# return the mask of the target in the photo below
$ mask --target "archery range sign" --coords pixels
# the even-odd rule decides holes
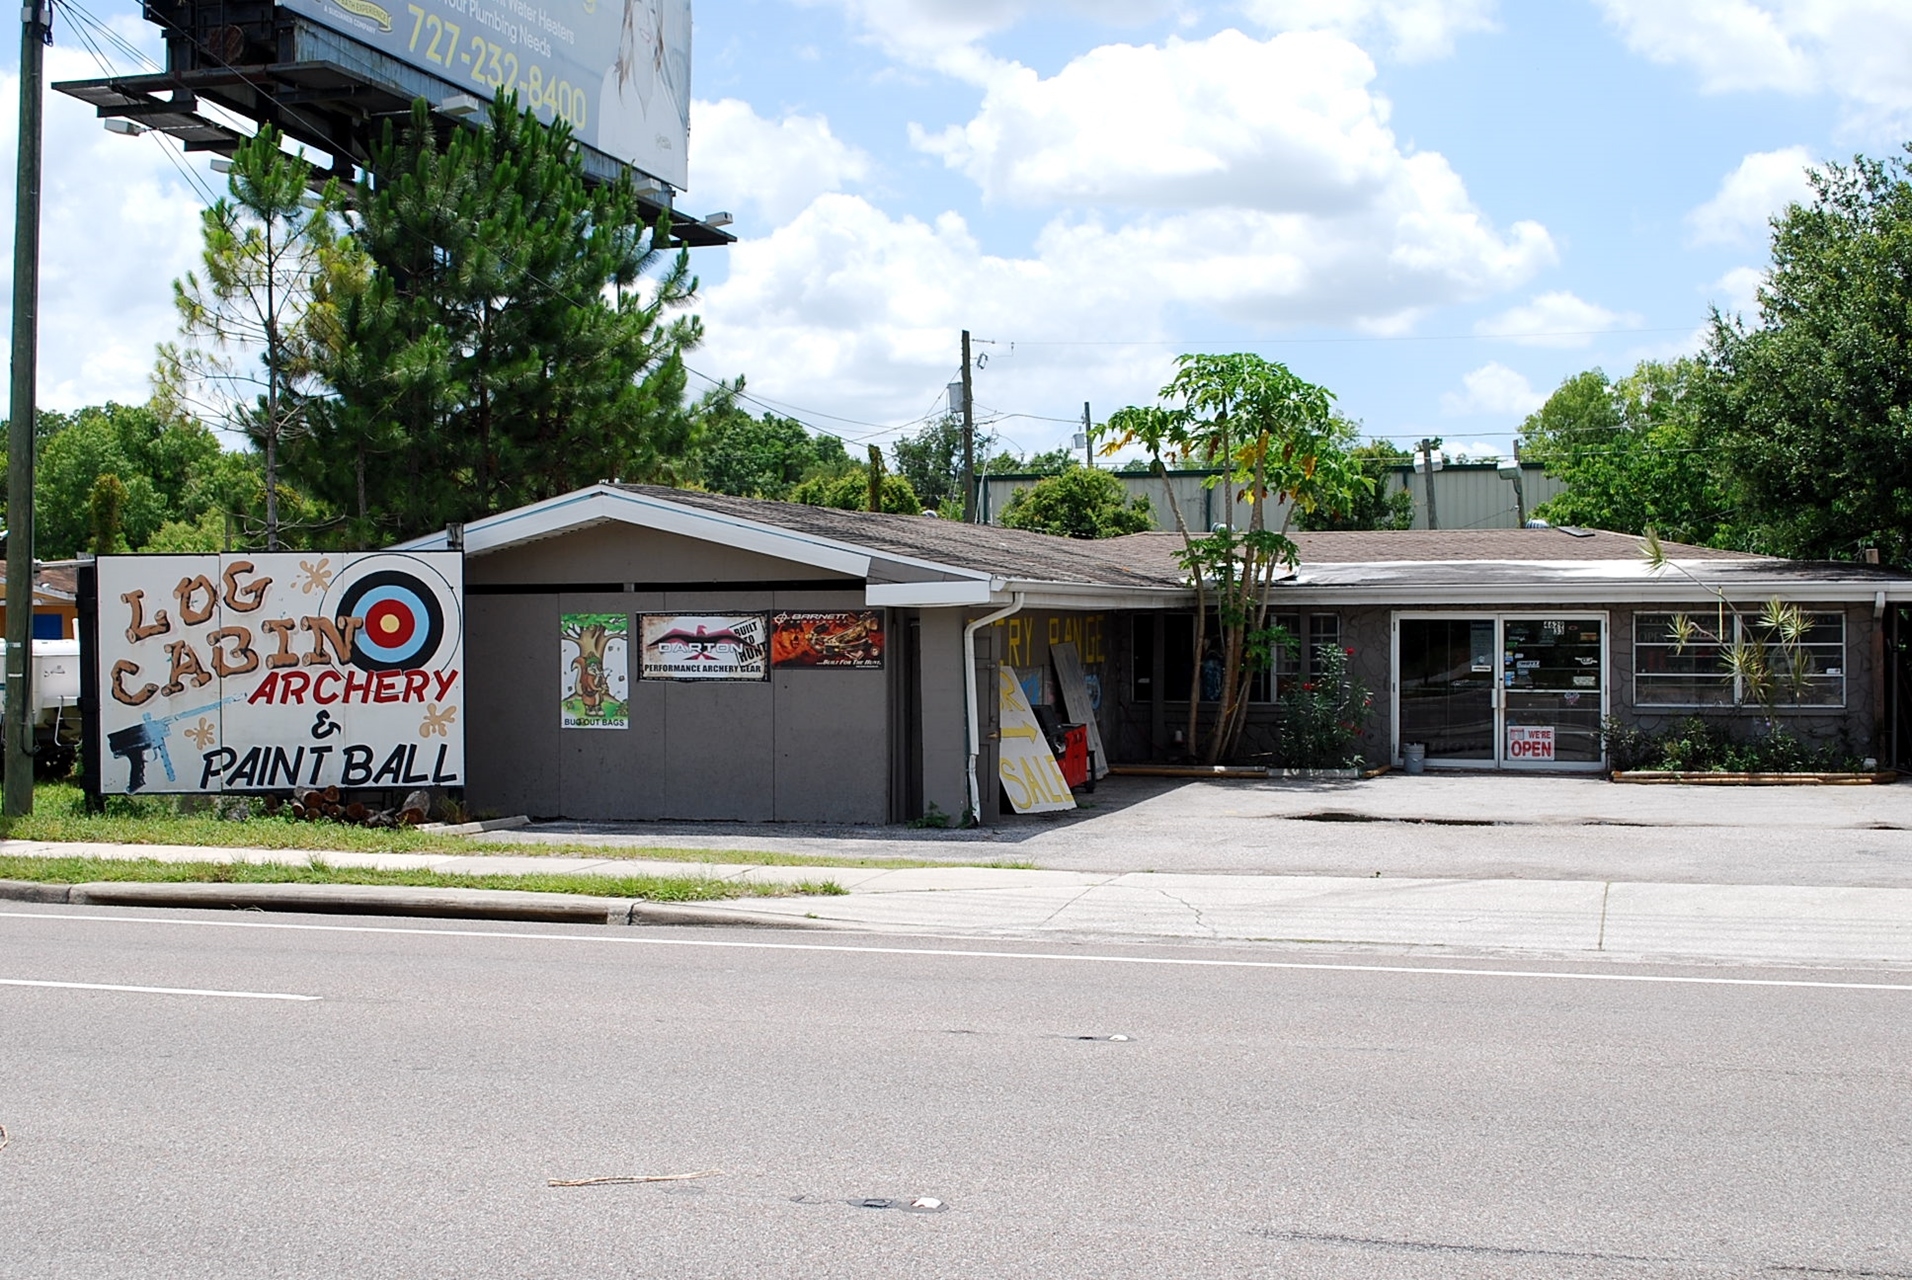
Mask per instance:
[[[292,553],[105,556],[97,560],[100,781],[102,794],[290,791],[295,786],[391,789],[464,785],[462,556],[458,553]]]

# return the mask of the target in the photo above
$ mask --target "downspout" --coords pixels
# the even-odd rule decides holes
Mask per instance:
[[[974,825],[981,826],[979,782],[977,768],[980,751],[980,724],[975,664],[975,635],[982,628],[1012,616],[1024,607],[1025,595],[1019,592],[1012,595],[1012,603],[1005,608],[966,624],[963,637],[963,670],[966,701],[967,749],[966,774],[970,814]]]

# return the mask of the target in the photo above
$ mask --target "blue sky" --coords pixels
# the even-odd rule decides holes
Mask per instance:
[[[1370,433],[1405,442],[1432,433],[1471,453],[1506,448],[1520,419],[1568,374],[1693,351],[1709,305],[1747,308],[1766,256],[1764,218],[1805,192],[1806,163],[1893,152],[1912,131],[1912,4],[1897,0],[786,0],[700,0],[697,12],[689,210],[734,212],[740,245],[696,254],[708,340],[691,364],[710,377],[747,376],[753,394],[856,442],[887,443],[939,408],[965,326],[988,343],[975,394],[1007,441],[1031,451],[1065,443],[1086,400],[1098,413],[1152,400],[1180,350],[1256,350],[1331,388]],[[55,94],[49,101],[42,400],[53,407],[143,396],[154,344],[171,336],[170,281],[192,265],[204,158],[182,158],[160,139],[106,136],[87,110]],[[86,9],[153,54],[158,46],[126,0],[86,0]],[[57,78],[100,74],[64,21],[50,63]],[[10,175],[14,79],[7,76],[3,164]]]

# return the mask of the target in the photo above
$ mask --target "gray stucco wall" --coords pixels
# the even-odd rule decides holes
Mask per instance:
[[[844,590],[820,589],[826,573],[747,552],[625,526],[603,526],[467,562],[468,801],[475,810],[592,820],[677,818],[882,823],[891,820],[892,738],[889,672],[828,669],[774,670],[766,683],[638,681],[633,657],[628,730],[560,729],[560,615],[568,613],[711,613],[864,608],[860,581],[844,578]],[[563,584],[657,584],[675,580],[684,586],[671,590],[564,591]],[[779,581],[806,584],[800,589],[744,589]]]

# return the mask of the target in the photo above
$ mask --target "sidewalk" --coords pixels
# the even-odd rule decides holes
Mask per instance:
[[[827,878],[845,887],[848,895],[700,903],[681,923],[788,921],[790,926],[1065,941],[1212,940],[1475,952],[1517,952],[1566,957],[1912,966],[1912,888],[1740,885],[1616,881],[1105,873],[950,866],[894,870],[664,863],[563,857],[329,854],[331,865],[418,869],[457,873],[684,874],[775,883]],[[302,861],[301,854],[250,850],[3,841],[0,853],[18,856],[148,857],[179,861]],[[314,909],[325,887],[299,886],[301,897],[280,909]],[[176,905],[222,905],[236,887],[208,886],[208,901]],[[380,890],[387,898],[415,892],[421,905],[444,890]],[[662,923],[674,912],[643,912],[633,923]],[[483,915],[469,908],[420,914]]]

